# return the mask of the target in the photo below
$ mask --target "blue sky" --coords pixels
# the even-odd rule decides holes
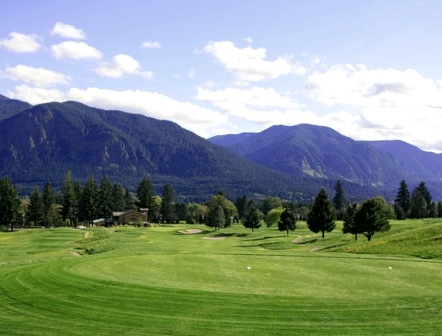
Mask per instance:
[[[229,133],[256,132],[276,124],[293,125],[304,123],[328,126],[353,139],[362,140],[400,139],[430,151],[442,152],[442,19],[442,2],[426,0],[368,0],[364,1],[322,0],[236,0],[164,0],[160,1],[138,0],[69,0],[59,1],[11,0],[1,2],[0,9],[4,14],[0,23],[0,94],[35,104],[51,101],[76,100],[95,107],[120,110],[173,121],[203,137]]]

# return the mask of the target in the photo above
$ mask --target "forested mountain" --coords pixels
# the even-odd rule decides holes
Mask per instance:
[[[20,112],[15,111],[10,117],[0,120],[0,176],[11,176],[13,182],[19,185],[19,189],[26,190],[36,185],[43,185],[48,179],[55,187],[60,186],[67,171],[71,171],[73,177],[83,183],[90,175],[100,180],[105,173],[113,182],[119,182],[130,190],[135,190],[143,175],[149,175],[158,193],[166,182],[173,185],[179,200],[197,200],[204,199],[222,189],[231,198],[247,194],[252,196],[263,195],[273,195],[300,200],[310,200],[323,185],[331,191],[335,181],[314,179],[308,176],[299,176],[295,177],[260,166],[219,146],[215,145],[170,121],[162,121],[140,115],[97,109],[75,102],[49,103],[30,107]],[[376,191],[352,184],[347,184],[348,197],[361,198]],[[0,104],[9,103],[7,99],[2,99]]]
[[[25,102],[13,99],[10,99],[2,95],[0,95],[0,120],[3,119],[7,118],[20,112],[26,109],[31,107],[31,105]]]
[[[307,175],[329,179],[339,179],[372,186],[383,186],[390,189],[396,188],[401,180],[405,179],[412,184],[421,181],[431,181],[436,194],[441,195],[442,159],[442,154],[428,153],[406,143],[397,141],[356,141],[344,136],[330,128],[305,124],[293,126],[273,126],[259,133],[247,133],[218,136],[208,139],[213,143],[223,146],[255,162],[270,168],[297,176],[303,176]]]

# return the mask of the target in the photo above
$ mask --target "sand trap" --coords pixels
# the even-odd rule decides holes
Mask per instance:
[[[179,233],[186,234],[199,234],[203,232],[203,230],[199,229],[186,229],[188,230],[180,231],[179,232]]]
[[[302,242],[302,238],[303,237],[299,236],[293,240],[293,243],[296,244],[300,244]]]
[[[76,251],[72,251],[69,253],[73,256],[78,257],[82,257],[82,255],[78,252]]]

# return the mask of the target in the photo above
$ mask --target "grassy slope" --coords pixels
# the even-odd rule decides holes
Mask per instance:
[[[361,236],[356,243],[351,236],[343,236],[338,229],[327,235],[324,240],[308,231],[302,222],[290,237],[273,229],[263,228],[253,233],[239,226],[220,231],[229,237],[217,240],[202,239],[219,234],[212,232],[185,236],[177,231],[194,226],[140,228],[94,229],[86,232],[72,229],[33,230],[0,234],[0,330],[7,335],[208,335],[222,335],[233,333],[240,335],[372,335],[376,334],[401,335],[437,335],[442,328],[442,251],[441,247],[442,222],[395,222],[390,233],[377,234],[368,245]]]

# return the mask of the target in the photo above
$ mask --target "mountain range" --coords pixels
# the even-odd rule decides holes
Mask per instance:
[[[219,136],[206,140],[170,121],[159,120],[136,114],[95,108],[77,102],[49,103],[33,106],[27,103],[5,97],[0,95],[0,176],[9,176],[22,193],[29,193],[34,186],[42,186],[48,179],[55,188],[60,187],[67,171],[70,170],[74,178],[84,183],[91,175],[100,180],[105,173],[113,182],[121,183],[125,188],[134,191],[143,175],[149,176],[157,193],[161,193],[162,186],[168,182],[174,187],[178,201],[202,201],[222,189],[231,199],[245,194],[255,198],[274,196],[309,203],[321,187],[325,187],[331,194],[338,178],[342,181],[348,199],[361,199],[381,194],[391,198],[402,179],[415,183],[428,180],[434,198],[442,195],[441,175],[442,155],[424,152],[413,146],[400,142],[367,142],[355,141],[340,134],[329,128],[310,125],[286,126],[274,126],[260,133],[248,133]]]

